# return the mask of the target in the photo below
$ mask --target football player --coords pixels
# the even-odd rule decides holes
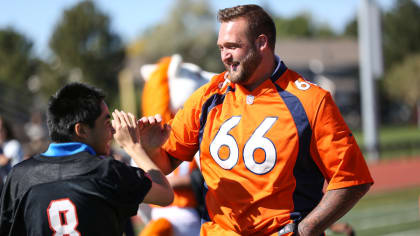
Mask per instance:
[[[183,161],[192,161],[195,153],[200,150],[200,166],[207,187],[206,202],[209,218],[202,226],[200,235],[319,235],[352,208],[368,190],[373,182],[365,160],[350,130],[344,121],[330,94],[321,88],[307,81],[287,66],[275,52],[276,33],[273,19],[258,5],[242,5],[218,11],[218,19],[221,23],[217,43],[226,71],[214,77],[191,96],[170,123],[172,130],[162,123],[159,115],[140,118],[145,150],[165,173],[169,173]],[[162,148],[158,145],[168,134],[169,138]],[[328,184],[325,195],[322,191],[325,179]]]

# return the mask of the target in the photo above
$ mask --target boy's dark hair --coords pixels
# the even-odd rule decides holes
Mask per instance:
[[[217,17],[218,21],[222,23],[231,21],[236,19],[242,17],[246,19],[248,23],[248,34],[250,42],[253,42],[259,35],[263,34],[267,36],[268,40],[268,44],[270,48],[274,51],[275,47],[276,37],[276,30],[274,22],[270,15],[259,6],[254,4],[250,4],[248,5],[241,5],[229,8],[222,9],[218,11],[218,15]]]
[[[104,93],[99,89],[83,83],[69,83],[59,90],[58,90],[56,94],[50,97],[47,114],[47,121],[50,139],[54,142],[68,142],[73,141],[74,127],[76,123],[83,123],[89,125],[90,127],[94,127],[95,120],[99,117],[102,111],[101,108],[101,104],[105,97]]]

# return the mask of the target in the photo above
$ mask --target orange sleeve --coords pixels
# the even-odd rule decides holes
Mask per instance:
[[[330,94],[326,94],[319,104],[317,113],[314,118],[312,139],[311,144],[311,154],[324,176],[328,182],[327,190],[343,188],[368,183],[374,183],[365,160],[360,150],[352,133],[346,124],[339,111]]]

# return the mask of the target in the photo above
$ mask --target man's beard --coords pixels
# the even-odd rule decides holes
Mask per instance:
[[[239,65],[236,71],[232,71],[231,67],[227,65],[225,65],[225,66],[229,73],[229,80],[233,83],[243,83],[249,80],[249,79],[255,71],[261,62],[263,57],[259,54],[258,54],[255,47],[252,47],[249,51],[247,55],[241,60],[239,61]],[[238,63],[234,61],[233,63]]]

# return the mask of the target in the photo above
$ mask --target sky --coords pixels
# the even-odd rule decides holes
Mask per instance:
[[[34,43],[34,51],[36,55],[42,56],[48,54],[48,41],[56,24],[60,19],[64,10],[75,5],[82,0],[4,0],[0,2],[0,28],[12,27],[19,32],[23,34]],[[234,6],[240,4],[254,3],[266,7],[267,5],[271,13],[285,17],[290,17],[302,12],[309,12],[317,23],[327,23],[337,32],[342,32],[346,24],[355,17],[359,5],[362,0],[287,0],[208,0],[211,7],[211,11],[216,14],[218,9]],[[128,43],[133,41],[147,28],[157,24],[165,19],[166,15],[174,6],[176,0],[123,0],[119,1],[111,0],[93,0],[98,7],[111,18],[111,26],[113,31],[120,35],[124,42]],[[387,10],[392,7],[396,0],[375,0],[381,8]],[[420,0],[415,0],[420,3]]]

